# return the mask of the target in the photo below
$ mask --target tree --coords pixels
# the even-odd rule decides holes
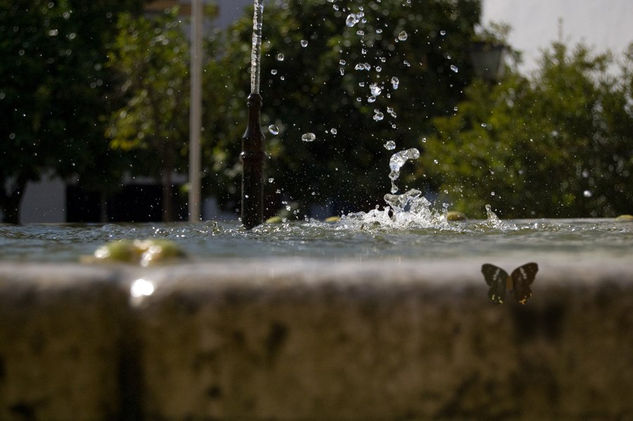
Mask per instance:
[[[409,2],[397,0],[367,1],[361,5],[355,1],[287,0],[268,4],[264,13],[262,71],[263,125],[273,127],[266,142],[270,159],[267,164],[268,196],[280,207],[280,201],[297,201],[306,214],[311,204],[328,204],[337,211],[371,207],[382,202],[382,196],[389,191],[388,164],[392,151],[386,151],[382,144],[389,140],[395,141],[399,150],[411,147],[431,128],[430,117],[448,114],[472,77],[466,49],[480,14],[479,0],[432,0]],[[216,139],[207,159],[209,179],[221,179],[221,183],[207,183],[226,206],[233,206],[239,201],[239,145],[246,123],[246,97],[248,93],[252,11],[230,28],[217,64],[211,64],[207,71],[209,83],[205,96],[213,96],[216,101],[213,107],[207,107],[207,133],[213,133]],[[315,134],[315,141],[302,141],[303,134]]]
[[[125,99],[125,105],[113,112],[107,132],[113,148],[134,153],[134,172],[158,176],[162,180],[163,192],[163,221],[173,220],[173,187],[172,176],[175,171],[183,171],[187,151],[189,90],[188,65],[189,58],[188,41],[176,7],[156,17],[135,16],[122,14],[117,24],[118,33],[109,53],[109,67],[118,72],[122,80],[121,94]]]
[[[580,46],[571,52],[562,43],[555,43],[543,55],[538,72],[530,79],[514,72],[498,85],[491,86],[479,81],[467,88],[465,100],[458,105],[458,110],[453,116],[435,118],[436,135],[429,138],[419,176],[433,181],[435,188],[459,209],[473,215],[482,215],[484,204],[489,203],[504,217],[571,217],[606,216],[630,211],[633,201],[629,188],[633,169],[633,140],[630,131],[633,115],[630,108],[631,91],[625,82],[630,79],[617,79],[606,72],[613,60],[609,54],[592,55],[587,48]]]
[[[62,177],[78,176],[80,183],[102,187],[118,181],[112,174],[112,167],[117,161],[103,140],[103,121],[100,117],[106,110],[110,79],[104,68],[105,58],[105,46],[113,35],[111,29],[119,10],[140,10],[140,0],[103,0],[87,2],[79,0],[0,0],[0,53],[4,59],[0,62],[0,184],[0,207],[4,222],[18,223],[20,205],[27,182],[36,181],[49,171]]]

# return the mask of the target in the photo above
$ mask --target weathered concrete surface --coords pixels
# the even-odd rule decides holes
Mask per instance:
[[[40,267],[24,265],[0,265],[0,420],[23,419],[54,420],[69,419],[112,419],[120,414],[124,403],[121,370],[125,361],[121,354],[128,299],[123,290],[113,286],[117,275],[110,270],[94,269],[75,266]]]
[[[305,260],[275,260],[182,265],[154,269],[57,267],[15,272],[21,267],[0,267],[0,419],[19,419],[21,403],[48,399],[34,412],[38,419],[60,418],[70,410],[99,416],[156,419],[262,418],[272,419],[495,418],[633,418],[633,263],[541,262],[532,297],[526,306],[490,304],[478,261],[442,262],[389,261],[385,262],[329,262]],[[156,291],[129,307],[127,295],[131,284],[140,277],[156,285]],[[38,354],[33,349],[33,337],[45,337],[51,344]],[[492,262],[509,269],[525,262]]]

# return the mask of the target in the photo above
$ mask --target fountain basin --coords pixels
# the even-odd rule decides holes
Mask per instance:
[[[480,268],[487,259],[484,253],[460,258],[311,258],[302,256],[201,261],[150,268],[121,265],[90,266],[71,263],[29,263],[4,261],[0,270],[0,419],[69,419],[80,413],[88,419],[134,418],[167,419],[248,418],[327,418],[614,417],[630,417],[633,413],[629,391],[633,386],[629,374],[633,368],[633,262],[616,256],[576,259],[541,256],[533,296],[525,306],[509,302],[496,306],[489,301]],[[525,256],[511,255],[491,261],[509,270],[525,262]]]

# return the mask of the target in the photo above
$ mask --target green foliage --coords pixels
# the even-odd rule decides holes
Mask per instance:
[[[116,157],[102,140],[103,126],[100,116],[106,111],[107,103],[104,99],[109,89],[110,79],[104,68],[105,58],[105,46],[113,36],[111,30],[117,13],[122,10],[139,10],[140,0],[102,0],[98,1],[66,0],[0,0],[0,81],[0,206],[6,222],[18,222],[18,212],[21,198],[27,182],[38,180],[44,171],[50,170],[63,177],[78,176],[80,183],[105,189],[106,184],[118,181],[113,169]]]
[[[631,62],[627,63],[620,79],[609,76],[607,69],[613,60],[608,54],[593,55],[581,45],[571,53],[563,44],[555,43],[543,56],[538,73],[529,79],[513,73],[498,85],[491,86],[479,81],[468,87],[465,98],[453,116],[434,119],[436,134],[426,143],[422,170],[417,175],[428,180],[441,192],[444,199],[453,202],[458,209],[472,215],[483,215],[484,204],[489,203],[505,217],[569,217],[606,216],[629,211],[633,206],[633,196],[630,190],[633,167],[633,135],[630,131],[633,121],[631,109]]]
[[[298,201],[304,210],[312,203],[331,203],[338,209],[366,209],[382,203],[382,197],[389,189],[389,157],[393,152],[383,149],[386,140],[394,140],[400,150],[417,145],[419,138],[431,129],[430,117],[446,114],[451,109],[472,77],[466,49],[479,17],[479,0],[433,0],[405,2],[399,0],[365,1],[286,0],[268,3],[264,13],[261,91],[264,101],[262,123],[266,127],[272,123],[280,128],[279,135],[267,134],[266,148],[270,156],[266,172],[275,181],[268,184],[268,196],[277,200]],[[226,205],[238,202],[239,171],[238,160],[240,140],[246,125],[246,100],[249,90],[249,69],[252,22],[250,12],[230,29],[219,62],[208,67],[205,97],[215,96],[216,103],[207,107],[210,134],[215,137],[211,154],[207,159],[209,177],[222,182],[208,185]],[[362,9],[364,16],[353,28],[345,25],[349,13],[359,13]],[[373,103],[368,101],[371,83],[375,83],[383,90]],[[301,136],[309,131],[316,134],[315,142],[301,142]],[[355,71],[355,65],[368,62],[372,71]],[[385,117],[382,121],[374,121],[374,109],[379,109]],[[390,82],[396,76],[400,82],[397,90]],[[409,35],[406,40],[397,40],[403,30]],[[397,118],[386,112],[391,107]],[[301,40],[309,42],[302,48]]]
[[[108,66],[117,72],[123,81],[119,92],[125,99],[125,105],[113,112],[107,134],[111,141],[111,147],[125,151],[139,150],[152,157],[136,163],[135,173],[161,175],[164,168],[183,170],[183,159],[188,137],[189,76],[188,71],[189,56],[187,40],[177,8],[155,17],[135,16],[128,14],[121,15],[117,24],[118,33],[109,53]]]
[[[135,17],[129,14],[122,14],[117,24],[118,33],[109,53],[109,67],[116,71],[123,81],[120,92],[125,102],[123,106],[113,112],[106,134],[111,140],[110,146],[114,149],[131,152],[133,164],[132,173],[156,176],[163,180],[164,220],[173,219],[171,178],[173,171],[186,172],[186,161],[189,132],[188,128],[189,114],[189,50],[185,29],[176,7],[158,16],[148,17],[143,16]]]

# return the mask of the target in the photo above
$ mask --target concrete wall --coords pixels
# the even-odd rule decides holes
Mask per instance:
[[[276,260],[194,264],[141,270],[133,267],[88,267],[76,265],[0,265],[0,419],[73,419],[79,414],[86,419],[366,419],[471,418],[579,419],[590,418],[625,419],[633,417],[633,376],[633,264],[544,264],[536,279],[533,296],[527,305],[489,303],[478,262],[322,262],[311,260]]]

